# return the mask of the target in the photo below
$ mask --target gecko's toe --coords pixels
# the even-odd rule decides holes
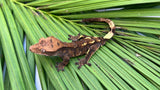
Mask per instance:
[[[79,70],[81,68],[81,64],[78,68]]]
[[[91,66],[91,63],[87,63],[88,66]]]
[[[79,65],[79,62],[76,62],[75,65]]]
[[[60,71],[64,71],[64,68],[62,69],[57,68],[58,73]]]
[[[76,62],[75,65],[79,65],[78,68],[79,69],[80,69],[82,65],[81,66],[80,62]]]

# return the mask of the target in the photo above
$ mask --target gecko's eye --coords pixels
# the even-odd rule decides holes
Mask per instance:
[[[45,53],[43,52],[47,51],[45,49],[41,49],[41,52]]]

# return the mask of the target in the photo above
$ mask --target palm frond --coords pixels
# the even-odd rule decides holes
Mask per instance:
[[[160,0],[115,0],[93,0],[95,1],[87,0],[53,0],[23,0],[11,1],[1,0],[0,3],[1,6],[0,11],[0,35],[3,53],[4,57],[7,67],[7,72],[5,78],[4,83],[0,83],[0,88],[3,89],[7,86],[9,90],[10,89],[35,89],[34,79],[35,71],[35,64],[36,64],[38,71],[42,88],[43,90],[50,89],[55,89],[59,90],[64,89],[124,89],[145,89],[158,90],[160,85],[160,60],[159,47],[160,43],[159,39],[160,35],[159,17],[153,17],[155,16],[159,16],[160,10],[159,6]],[[55,66],[56,62],[60,62],[62,60],[58,57],[48,57],[34,54],[29,51],[29,46],[38,42],[39,39],[43,37],[53,36],[65,42],[70,42],[68,39],[68,35],[76,35],[79,33],[92,36],[102,36],[106,33],[102,33],[102,31],[106,31],[106,24],[97,22],[99,23],[85,24],[80,21],[84,18],[94,18],[96,17],[111,18],[114,22],[117,27],[122,27],[116,30],[116,35],[110,40],[93,55],[89,62],[91,62],[92,66],[84,66],[79,70],[75,64],[77,61],[77,57],[71,59],[70,64],[66,67],[64,72],[57,72]],[[23,42],[24,34],[26,35],[26,44],[27,42],[26,55],[23,47]],[[2,68],[0,68],[0,82],[2,82]],[[119,10],[111,10],[114,8]],[[1,67],[3,64],[1,61]],[[1,56],[0,60],[2,60]]]

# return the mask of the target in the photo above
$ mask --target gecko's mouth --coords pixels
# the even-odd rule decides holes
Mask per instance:
[[[35,51],[33,47],[34,46],[30,46],[29,50],[34,53]]]
[[[39,49],[39,45],[37,44],[30,46],[30,48],[29,48],[31,52],[39,54],[41,53],[41,50]]]

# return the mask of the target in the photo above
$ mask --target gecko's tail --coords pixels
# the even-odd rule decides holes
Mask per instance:
[[[116,29],[114,22],[109,19],[103,18],[91,18],[87,19],[83,19],[82,22],[95,22],[93,21],[100,22],[104,22],[108,23],[108,24],[110,28],[110,32],[109,32],[102,38],[107,39],[108,39],[112,38],[115,32],[115,27]]]

